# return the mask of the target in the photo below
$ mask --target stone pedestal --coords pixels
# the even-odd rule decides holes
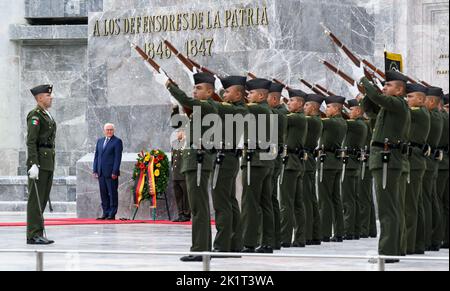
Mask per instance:
[[[92,170],[93,166],[94,154],[88,154],[77,162],[77,218],[96,218],[102,215],[101,203],[99,187],[97,180],[92,175]],[[119,209],[116,218],[131,218],[135,208],[131,191],[134,183],[132,179],[132,172],[136,162],[137,154],[132,154],[124,153],[121,166],[121,176],[119,179]],[[172,219],[177,216],[177,208],[172,189],[172,185],[169,184],[167,194],[169,207]],[[141,205],[136,219],[143,219],[148,220],[153,219],[149,206],[149,202],[145,201]],[[157,220],[163,220],[168,219],[165,200],[158,200],[157,211]]]

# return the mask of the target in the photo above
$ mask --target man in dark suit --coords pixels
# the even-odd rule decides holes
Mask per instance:
[[[94,175],[99,181],[102,204],[103,214],[98,220],[114,220],[118,209],[118,179],[120,175],[120,168],[122,157],[123,145],[122,140],[115,136],[115,128],[113,124],[106,124],[104,127],[104,133],[105,137],[101,138],[97,141],[93,170]]]

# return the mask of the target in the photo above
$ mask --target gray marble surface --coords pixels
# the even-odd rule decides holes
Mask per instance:
[[[48,236],[56,241],[56,244],[45,248],[63,250],[112,250],[121,251],[125,250],[144,251],[172,251],[183,252],[188,251],[191,244],[191,226],[163,225],[101,225],[99,226],[56,226],[47,228]],[[55,271],[77,271],[82,270],[103,271],[202,271],[202,263],[183,263],[179,261],[179,257],[167,256],[80,255],[76,254],[56,255],[48,254],[44,256],[44,270]],[[212,259],[211,264],[211,271],[373,271],[377,270],[377,265],[370,264],[365,260],[319,259],[244,258],[240,259]],[[377,238],[358,241],[348,241],[342,244],[327,244],[299,249],[291,248],[275,252],[279,254],[349,255],[373,255],[377,253]],[[0,226],[0,249],[43,249],[25,245],[25,227],[4,228]],[[35,255],[7,254],[0,253],[0,270],[13,271],[13,270],[30,271],[35,270]],[[448,262],[430,262],[404,261],[399,264],[385,266],[387,271],[449,271]],[[24,221],[25,216],[0,213],[0,222],[9,221]],[[437,253],[427,253],[424,257],[449,257],[448,249]],[[216,231],[212,226],[214,236]]]
[[[74,17],[87,17],[89,11],[100,11],[103,7],[103,0],[25,0],[26,16],[28,18],[43,18]]]

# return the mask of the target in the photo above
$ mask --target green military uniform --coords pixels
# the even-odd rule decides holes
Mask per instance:
[[[348,162],[346,169],[345,178],[342,184],[342,195],[344,215],[345,239],[351,240],[354,239],[358,239],[360,235],[360,199],[358,193],[359,185],[361,180],[360,175],[361,166],[360,159],[361,150],[364,146],[367,136],[367,127],[363,118],[354,119],[347,120],[347,134],[344,143],[344,147],[347,148]],[[350,106],[359,106],[358,102],[354,99],[349,101]]]
[[[374,119],[370,119],[365,121],[365,125],[367,129],[367,137],[364,146],[366,156],[365,159],[366,159],[364,177],[361,176],[361,182],[359,184],[358,194],[360,203],[360,219],[359,223],[360,231],[360,236],[363,238],[373,237],[377,237],[376,215],[373,194],[373,177],[370,170],[369,166],[370,150],[370,146],[372,138],[372,126],[371,124]],[[361,166],[361,174],[362,176],[362,165]]]
[[[181,172],[182,161],[182,157],[183,151],[181,150],[172,150],[172,176],[173,188],[177,206],[178,210],[178,218],[174,221],[179,222],[183,222],[190,221],[191,214],[187,192],[187,189],[185,177]]]
[[[275,249],[280,249],[281,237],[281,228],[280,221],[281,223],[280,212],[280,206],[278,198],[279,194],[279,179],[281,172],[282,164],[282,160],[281,155],[283,146],[285,145],[285,141],[287,132],[287,118],[286,116],[289,112],[284,104],[281,104],[276,107],[272,109],[273,114],[278,115],[278,140],[279,154],[277,158],[274,162],[274,172],[272,178],[272,202],[274,217],[274,245],[273,245]],[[281,93],[284,87],[273,82],[269,91],[272,92],[277,92]]]
[[[303,150],[307,135],[307,123],[306,118],[303,112],[297,112],[288,114],[288,125],[286,141],[287,152],[287,156],[284,160],[284,167],[283,180],[280,185],[281,189],[280,203],[281,207],[281,240],[283,246],[290,246],[292,241],[294,226],[295,226],[294,246],[303,247],[306,245],[305,220],[305,211],[303,195],[303,186],[304,164]],[[296,90],[290,90],[290,98],[300,96]]]
[[[443,150],[443,159],[440,164],[439,169],[438,181],[437,186],[438,196],[440,197],[442,206],[443,228],[442,232],[443,236],[443,243],[442,248],[449,248],[449,185],[449,115],[445,110],[441,111],[444,121],[444,126],[442,135],[441,139],[439,143],[439,150]],[[449,100],[448,94],[444,96],[444,104],[448,106]]]
[[[381,108],[378,114],[373,134],[370,159],[369,161],[371,170],[375,179],[375,183],[381,227],[381,233],[379,245],[379,253],[383,255],[400,255],[400,188],[399,186],[402,174],[404,154],[401,149],[404,142],[402,140],[405,136],[408,129],[405,125],[410,119],[410,112],[404,97],[387,96],[379,94],[374,86],[366,78],[362,78],[361,84],[366,90],[366,97]],[[387,183],[386,188],[383,187],[383,155],[382,153],[386,138],[389,142],[390,160],[388,164]],[[387,81],[405,80],[395,73],[387,72]]]
[[[55,141],[57,128],[56,123],[49,113],[44,109],[38,106],[27,114],[27,139],[26,141],[28,154],[27,165],[29,170],[33,165],[37,165],[39,169],[39,179],[35,181],[31,179],[28,180],[28,192],[29,194],[27,208],[27,240],[30,240],[37,236],[42,237],[44,228],[42,216],[38,203],[37,195],[39,195],[40,206],[43,212],[48,203],[53,181],[53,174],[55,167]],[[53,89],[50,87],[50,94]]]
[[[427,170],[425,174],[424,181],[425,211],[427,219],[426,220],[426,245],[428,250],[435,251],[439,251],[442,244],[442,220],[440,200],[438,196],[437,190],[438,176],[440,164],[441,152],[439,149],[439,145],[444,129],[444,117],[438,108],[436,108],[430,111],[431,117],[431,125],[430,134],[428,138],[428,144],[432,147],[431,155],[427,160]],[[443,93],[441,88],[431,87],[428,89],[427,96],[443,97]]]
[[[272,195],[272,175],[274,167],[273,161],[261,160],[260,155],[269,151],[260,149],[257,141],[262,140],[259,134],[259,129],[262,125],[257,115],[266,115],[266,137],[270,137],[270,116],[272,113],[266,100],[260,103],[251,103],[247,104],[249,115],[252,115],[256,121],[256,141],[249,138],[253,135],[246,130],[245,139],[247,144],[247,148],[242,159],[242,169],[243,173],[242,178],[243,187],[242,202],[242,211],[243,243],[244,247],[243,252],[254,252],[257,245],[262,245],[257,251],[262,252],[273,252],[272,245],[274,242],[274,232],[273,209],[271,197]],[[247,90],[264,89],[269,90],[271,84],[270,80],[256,79],[247,82]],[[247,155],[251,156],[250,171],[250,185],[248,185],[248,178]],[[258,235],[261,228],[261,239]],[[256,150],[251,149],[256,146]]]
[[[213,167],[213,155],[208,151],[203,151],[203,160],[201,164],[201,175],[200,186],[197,186],[197,176],[199,153],[198,149],[196,149],[198,142],[192,140],[194,128],[194,121],[200,112],[195,110],[190,119],[189,130],[190,143],[186,145],[187,148],[183,150],[183,156],[181,172],[185,175],[189,202],[192,214],[192,244],[191,251],[196,252],[211,251],[211,237],[209,197],[208,190],[209,180]],[[217,114],[217,109],[215,103],[211,99],[205,100],[198,100],[190,98],[181,90],[177,86],[170,83],[167,88],[171,94],[182,106],[193,109],[198,106],[201,111],[201,116],[197,117],[202,119],[205,115],[212,114]],[[201,73],[194,75],[196,84],[205,83],[209,83],[214,84],[214,78],[210,79],[208,75]],[[201,126],[201,136],[212,126]],[[202,141],[204,144],[211,141]]]
[[[435,195],[437,175],[439,165],[434,156],[434,151],[438,146],[442,134],[443,126],[443,117],[437,108],[430,112],[431,120],[431,124],[430,133],[427,140],[427,144],[433,149],[431,155],[426,159],[427,163],[427,168],[423,180],[423,199],[425,222],[425,250],[430,250],[432,246],[433,222],[433,215],[435,215],[433,205]]]
[[[403,157],[402,173],[400,183],[400,206],[399,210],[401,215],[400,216],[400,244],[399,251],[401,256],[405,256],[407,252],[407,238],[406,215],[405,210],[407,186],[410,178],[410,165],[409,158],[408,154],[404,154]],[[409,113],[409,118],[406,119],[405,124],[406,130],[402,139],[404,141],[410,141],[411,116]]]
[[[423,240],[424,229],[423,228],[423,205],[418,202],[421,202],[423,177],[425,172],[426,166],[425,153],[427,149],[426,142],[430,129],[430,115],[428,111],[425,107],[410,107],[411,117],[411,125],[409,138],[410,144],[410,152],[409,156],[410,168],[410,182],[407,186],[405,201],[405,209],[404,214],[406,231],[406,254],[414,254],[416,251],[416,243],[417,239]],[[426,88],[420,85],[408,84],[407,89],[407,93],[420,92],[425,93]],[[401,252],[405,252],[403,248]]]
[[[242,249],[242,230],[240,220],[240,211],[238,201],[236,195],[236,179],[239,172],[239,157],[238,144],[240,140],[236,133],[236,127],[234,124],[232,140],[227,139],[220,154],[224,155],[219,169],[216,187],[212,192],[213,203],[215,211],[215,217],[217,233],[213,245],[215,250],[222,252],[240,252]],[[245,116],[248,112],[244,102],[240,101],[235,103],[217,103],[218,112],[223,124],[223,139],[226,135],[226,131],[230,129],[225,126],[225,115],[230,116],[240,115]],[[234,85],[240,85],[245,86],[245,77],[237,77],[232,76],[222,80],[223,85],[225,89]]]
[[[332,230],[334,230],[334,237],[333,241],[341,242],[344,235],[344,224],[342,202],[340,194],[340,189],[342,169],[343,164],[340,157],[342,145],[347,132],[347,126],[346,122],[340,114],[336,116],[322,119],[323,126],[323,130],[320,142],[326,156],[323,167],[323,177],[321,182],[319,177],[319,205],[321,217],[322,237],[325,242],[329,241],[332,234]],[[346,101],[344,97],[331,96],[325,100],[327,104],[334,103],[338,103],[342,104]],[[320,177],[320,171],[321,163],[319,158],[318,165],[319,175]]]
[[[320,244],[322,238],[321,229],[321,222],[315,183],[316,179],[316,170],[315,149],[318,145],[319,139],[322,134],[323,127],[321,119],[319,115],[314,116],[307,116],[307,135],[304,149],[308,155],[308,159],[305,163],[305,172],[303,180],[303,189],[306,220],[305,225],[305,236],[307,245],[316,244]],[[305,101],[309,102],[316,102],[320,104],[324,101],[321,96],[310,94]]]

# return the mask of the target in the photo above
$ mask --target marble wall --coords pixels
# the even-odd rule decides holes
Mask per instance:
[[[89,17],[88,70],[89,89],[88,96],[88,148],[92,149],[97,136],[101,134],[101,125],[108,121],[116,122],[127,152],[136,152],[147,146],[156,147],[169,150],[168,137],[170,130],[168,126],[168,118],[171,106],[169,93],[153,80],[152,75],[130,46],[131,41],[143,47],[147,44],[153,44],[157,47],[161,40],[168,39],[182,51],[186,46],[186,40],[214,39],[211,56],[196,56],[199,62],[222,74],[242,74],[249,70],[262,77],[270,78],[275,77],[283,80],[295,87],[300,87],[299,77],[304,76],[308,79],[325,84],[332,90],[342,94],[348,93],[347,88],[318,62],[318,57],[332,59],[344,68],[350,68],[336,53],[336,49],[324,35],[319,22],[323,22],[334,30],[357,54],[372,59],[375,53],[375,30],[373,16],[350,1],[324,1],[292,0],[279,1],[267,0],[222,1],[104,1],[105,12],[91,13]],[[123,33],[125,18],[172,14],[196,11],[210,11],[214,14],[219,10],[222,16],[222,27],[217,29],[205,29],[174,32],[128,34]],[[243,8],[262,8],[267,7],[268,25],[236,27],[225,27],[224,18],[225,11]],[[187,77],[175,58],[163,59],[155,58],[170,75],[189,93],[191,89]],[[121,19],[122,34],[104,36],[104,20]],[[100,36],[96,30],[97,20],[99,24]]]

